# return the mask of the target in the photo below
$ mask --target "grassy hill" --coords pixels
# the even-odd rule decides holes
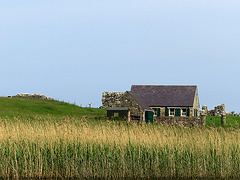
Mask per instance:
[[[47,116],[95,116],[101,116],[106,115],[106,111],[102,109],[94,108],[84,108],[71,104],[63,102],[50,100],[29,99],[21,98],[13,98],[1,97],[0,100],[0,117],[9,116],[32,116],[36,115]]]

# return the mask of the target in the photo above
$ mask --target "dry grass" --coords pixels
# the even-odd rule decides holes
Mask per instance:
[[[125,177],[198,177],[240,177],[240,151],[239,147],[240,141],[240,133],[239,129],[218,127],[218,128],[205,127],[199,128],[190,128],[170,127],[158,125],[134,124],[129,124],[122,122],[105,121],[101,123],[89,123],[88,119],[67,118],[58,122],[40,120],[36,117],[35,121],[20,121],[17,117],[10,121],[5,119],[0,119],[0,142],[1,147],[0,158],[0,177],[33,177],[48,178],[61,177],[65,178],[84,177],[110,177],[114,178]]]

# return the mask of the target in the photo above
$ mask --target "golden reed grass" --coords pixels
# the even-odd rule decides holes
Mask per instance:
[[[240,152],[239,148],[240,140],[240,133],[239,129],[217,127],[219,128],[203,127],[198,127],[190,128],[130,123],[109,121],[95,122],[89,123],[88,119],[67,118],[60,121],[43,121],[36,117],[34,121],[22,121],[17,118],[10,120],[0,119],[0,139],[1,143],[0,164],[0,177],[39,177],[50,178],[59,177],[67,178],[82,177],[109,177],[113,178],[126,177],[169,177],[173,178],[186,177],[199,177],[204,178],[213,177],[224,178],[229,177],[234,178],[240,176]]]

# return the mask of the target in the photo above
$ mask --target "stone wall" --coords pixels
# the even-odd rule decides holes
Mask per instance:
[[[131,122],[133,120],[143,121],[143,117],[144,111],[142,107],[136,102],[128,92],[124,93],[120,99],[120,103],[115,104],[114,106],[117,107],[128,107],[130,111],[130,118]]]
[[[226,112],[226,116],[240,116],[240,112],[239,114],[232,112],[234,113],[230,112]]]
[[[168,125],[185,126],[201,126],[205,125],[204,119],[201,117],[157,117],[155,120],[155,122]]]
[[[208,114],[208,110],[207,105],[203,105],[202,107],[202,111],[201,109],[200,114],[208,115],[206,114]]]
[[[21,93],[22,94],[18,94],[14,96],[10,96],[13,98],[21,98],[36,99],[40,99],[51,100],[55,100],[52,98],[44,96],[46,95],[39,94],[35,94]]]
[[[199,113],[200,107],[199,98],[198,94],[198,90],[196,89],[194,100],[192,111],[193,110],[192,114],[193,112],[192,117],[194,114],[194,109],[198,110]]]
[[[105,109],[109,107],[114,107],[114,105],[122,103],[120,101],[121,96],[122,97],[124,93],[125,92],[105,92],[107,91],[103,92],[102,99],[102,105],[103,106],[99,107]]]
[[[221,104],[221,105],[216,106],[213,111],[214,116],[221,116],[221,115],[226,113],[225,108],[225,104]]]
[[[217,106],[212,110],[208,110],[207,106],[205,105],[202,106],[202,109],[201,114],[204,114],[208,116],[220,116],[224,114],[226,114],[225,108],[225,104],[222,104]]]
[[[199,113],[204,114],[208,116],[220,116],[224,115],[229,116],[239,116],[240,114],[239,112],[239,114],[232,112],[234,113],[230,112],[226,112],[225,109],[225,104],[222,104],[217,106],[212,110],[208,110],[206,105],[203,105],[202,108],[201,112]]]

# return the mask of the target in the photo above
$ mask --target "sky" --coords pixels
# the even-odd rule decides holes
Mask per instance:
[[[220,104],[225,103],[227,111],[240,112],[240,78],[239,74],[240,64],[240,1],[236,0],[146,0],[69,0],[41,0],[37,1],[23,0],[0,0],[0,72],[1,86],[0,96],[7,96],[22,93],[43,94],[55,99],[72,103],[85,107],[91,102],[93,107],[100,107],[103,91],[116,91],[123,92],[131,89],[131,85],[197,85],[201,105],[207,105],[209,110]]]

